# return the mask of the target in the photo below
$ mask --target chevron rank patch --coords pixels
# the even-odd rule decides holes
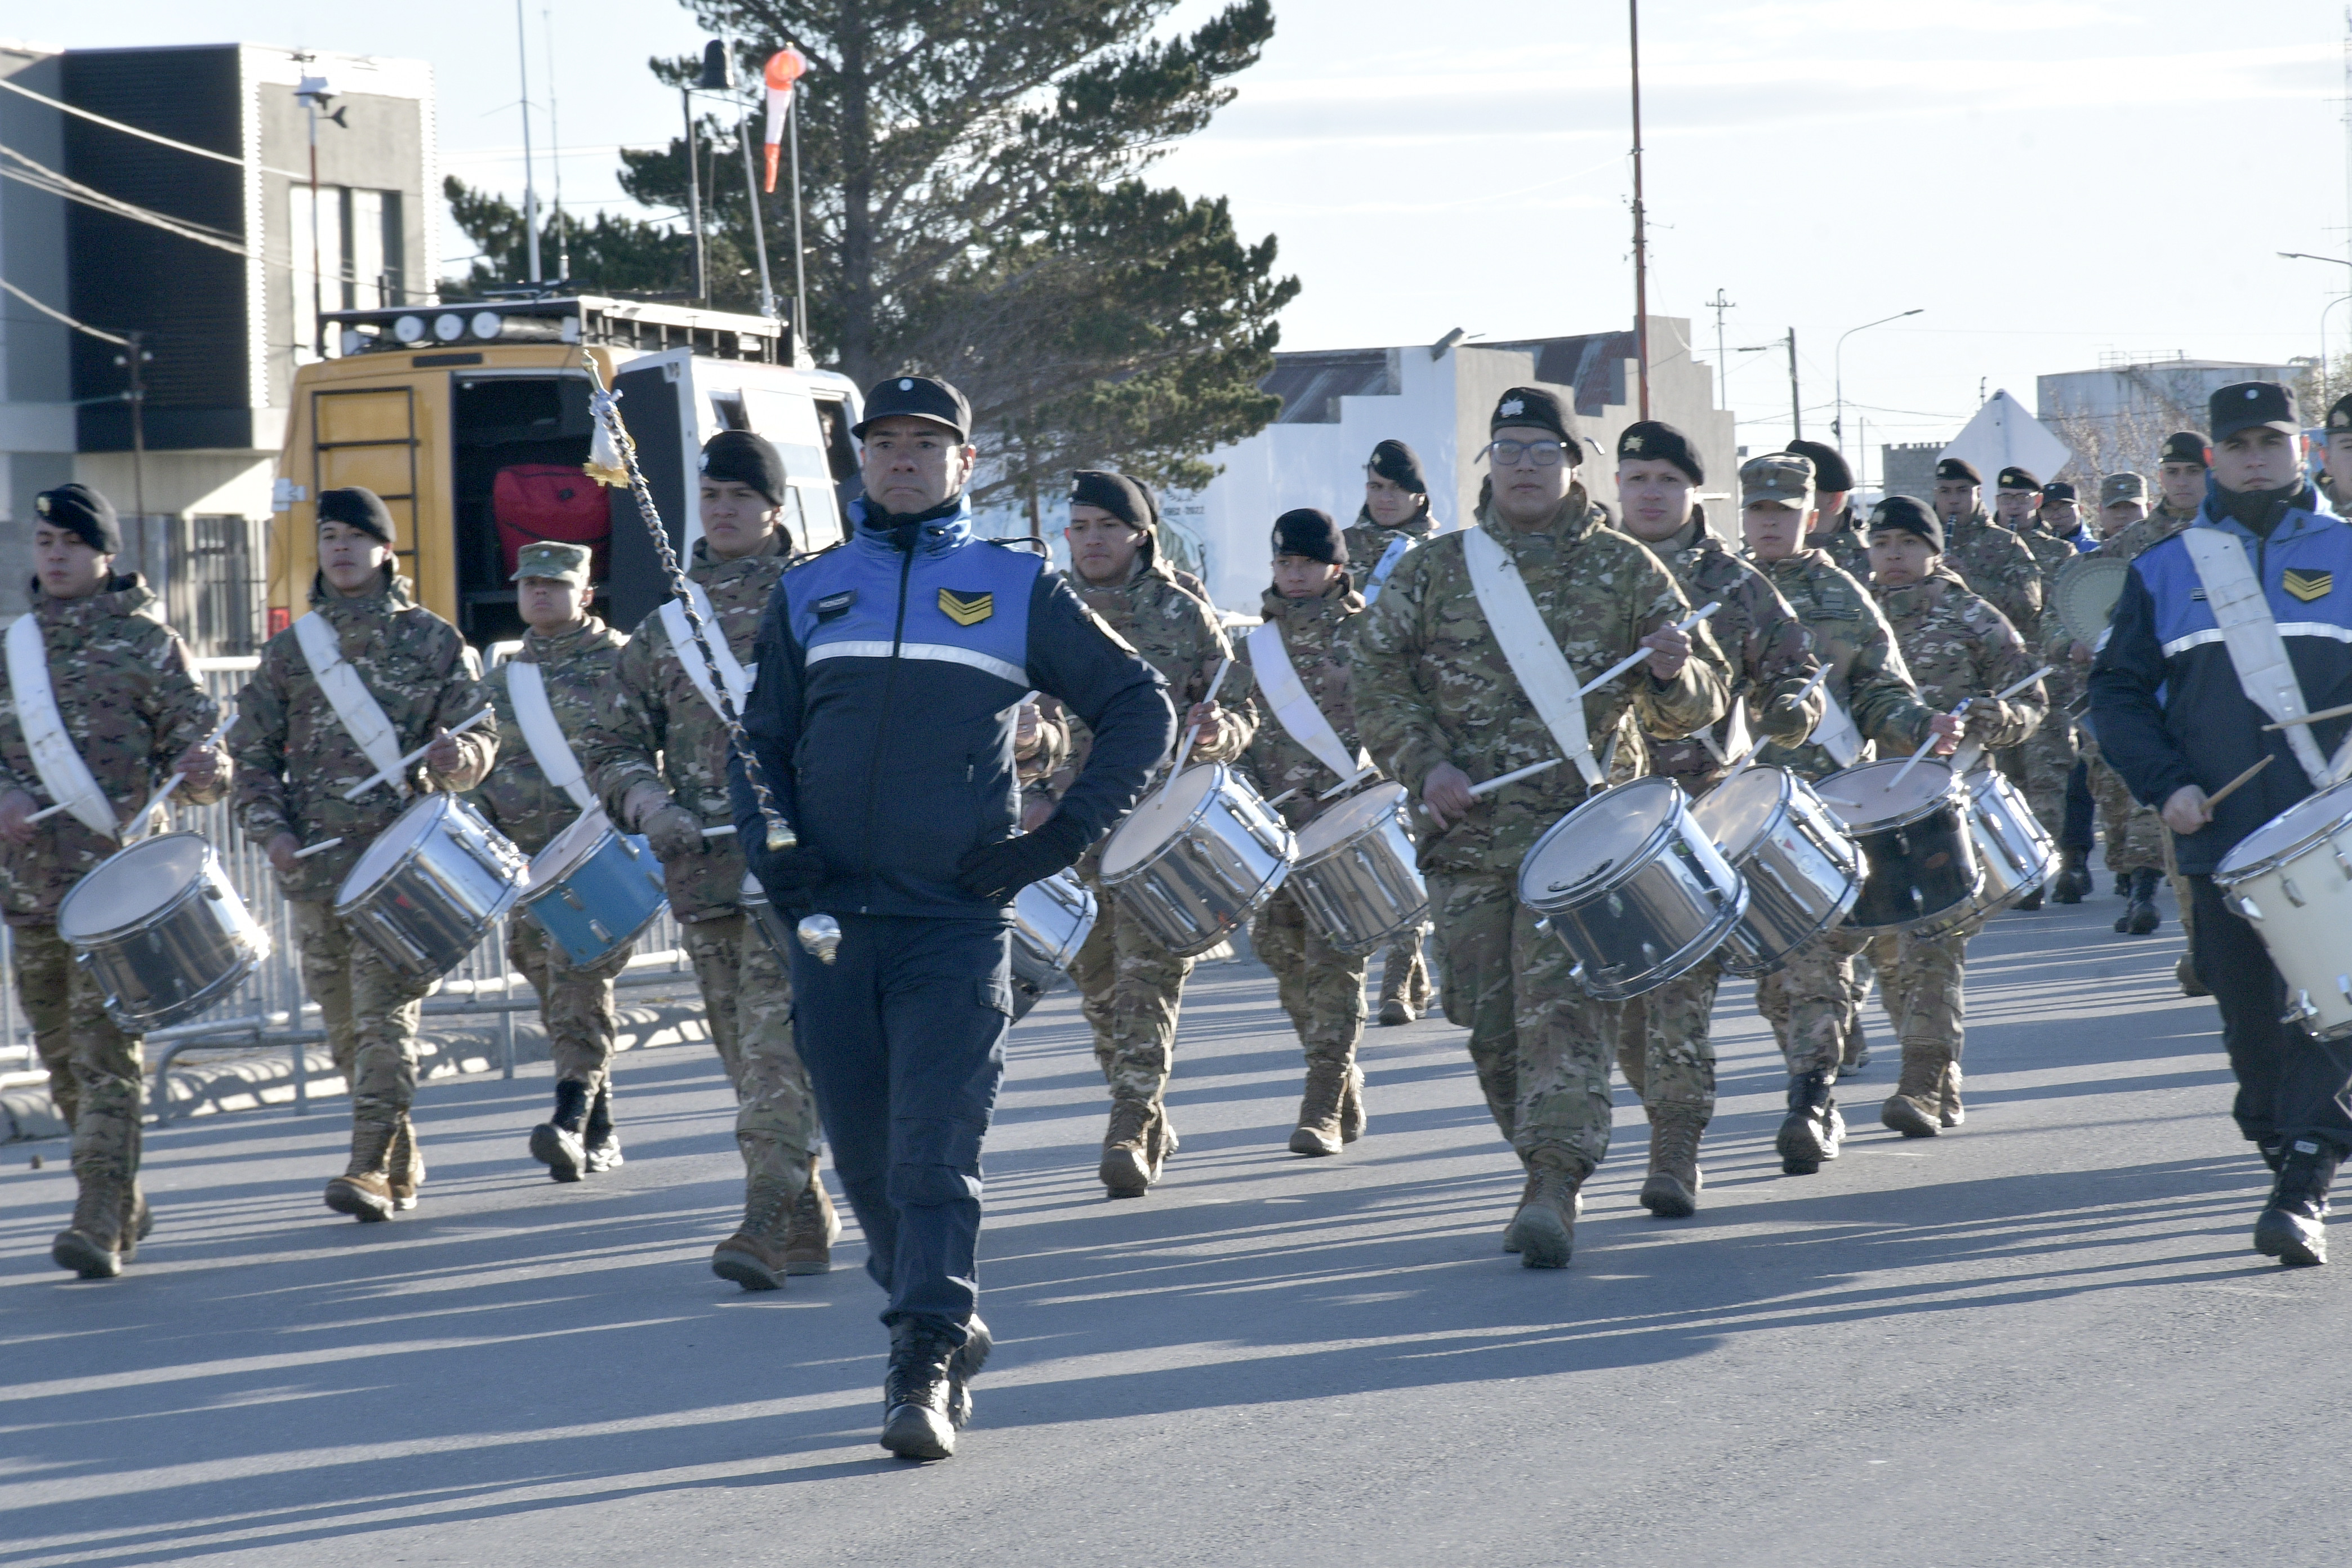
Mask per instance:
[[[961,626],[971,626],[987,619],[993,614],[992,594],[988,592],[966,594],[941,587],[938,595],[939,607],[951,620]]]
[[[2284,573],[2283,584],[2285,591],[2300,602],[2310,603],[2327,595],[2332,590],[2332,572],[2304,573],[2290,569]]]

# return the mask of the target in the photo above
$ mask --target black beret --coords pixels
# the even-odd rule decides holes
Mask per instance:
[[[350,487],[320,491],[316,507],[318,525],[335,522],[356,528],[388,545],[396,543],[394,522],[388,508],[374,491],[362,487]]]
[[[1290,554],[1303,556],[1331,565],[1345,565],[1349,559],[1342,530],[1328,514],[1316,509],[1297,509],[1282,514],[1275,522],[1271,543],[1276,555]]]
[[[2078,501],[2076,487],[2070,481],[2056,480],[2042,486],[2040,492],[2042,500],[2045,503],[2074,503]]]
[[[1150,531],[1157,521],[1150,499],[1140,486],[1122,474],[1105,470],[1075,470],[1067,500],[1069,503],[1091,506],[1108,512],[1136,528]]]
[[[1694,484],[1704,483],[1705,478],[1702,463],[1692,450],[1684,433],[1663,421],[1643,420],[1628,426],[1618,439],[1616,454],[1620,463],[1629,458],[1667,461],[1682,470]]]
[[[2167,437],[2159,452],[2159,463],[2195,463],[2201,467],[2208,467],[2205,438],[2196,432],[2178,432]],[[2337,407],[2345,405],[2340,401]]]
[[[1974,467],[1963,459],[1953,458],[1945,458],[1937,464],[1935,478],[1938,480],[1964,480],[1972,485],[1981,486],[1981,476]]]
[[[1874,507],[1868,521],[1868,531],[1895,530],[1912,532],[1925,539],[1940,553],[1944,544],[1943,526],[1939,518],[1928,505],[1912,497],[1898,494],[1886,497]]]
[[[2331,434],[2340,429],[2352,429],[2352,394],[2339,398],[2331,405],[2326,422],[2326,427]]]
[[[1583,461],[1583,449],[1574,432],[1572,418],[1555,394],[1542,388],[1521,386],[1510,388],[1499,398],[1490,422],[1490,432],[1509,426],[1528,427],[1550,430],[1563,442],[1565,459],[1571,467]]]
[[[1388,438],[1377,444],[1367,465],[1367,474],[1389,480],[1405,490],[1426,495],[1428,489],[1421,461],[1412,447],[1402,440]]]
[[[861,421],[852,428],[852,435],[861,438],[872,424],[890,416],[916,416],[950,427],[960,441],[968,441],[971,427],[971,407],[965,396],[953,385],[933,377],[904,375],[880,380],[866,393]]]
[[[117,515],[110,502],[98,490],[75,481],[41,492],[35,497],[35,509],[42,522],[70,531],[99,553],[112,555],[121,552],[122,542]]]
[[[2212,440],[2217,444],[2242,431],[2257,426],[2270,426],[2290,435],[2300,434],[2301,425],[2294,392],[2283,384],[2265,382],[2247,382],[2224,387],[2212,394],[2209,405]]]
[[[786,487],[785,467],[774,445],[750,430],[730,429],[720,431],[703,446],[700,457],[700,473],[704,479],[745,484],[761,495],[773,506],[782,504]]]
[[[1834,447],[1811,440],[1797,439],[1790,442],[1783,450],[1807,458],[1813,464],[1816,491],[1834,493],[1850,492],[1854,487],[1854,476],[1843,458]]]
[[[2039,491],[2042,487],[2038,478],[2021,467],[2012,466],[2001,468],[1997,479],[1997,490],[2027,490]]]

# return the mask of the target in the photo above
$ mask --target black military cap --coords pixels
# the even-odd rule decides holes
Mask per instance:
[[[1643,420],[1628,426],[1619,437],[1616,451],[1618,461],[1648,459],[1668,461],[1685,474],[1694,484],[1705,483],[1704,468],[1683,432],[1664,421]]]
[[[1072,487],[1066,499],[1070,504],[1091,506],[1106,511],[1136,528],[1150,531],[1157,521],[1156,514],[1148,496],[1137,483],[1122,474],[1106,470],[1074,470]]]
[[[2209,467],[2205,438],[2196,432],[2178,432],[2167,437],[2159,452],[2159,463],[2195,463],[2201,467]],[[2342,409],[2343,402],[2336,406]]]
[[[1881,500],[1869,515],[1868,529],[1873,533],[1885,530],[1909,531],[1927,541],[1939,554],[1944,548],[1944,534],[1942,521],[1929,506],[1915,498],[1899,494],[1889,496]]]
[[[1316,509],[1297,509],[1282,514],[1276,521],[1271,537],[1275,555],[1295,554],[1329,564],[1345,565],[1349,559],[1342,531],[1329,515]]]
[[[318,525],[335,522],[356,528],[388,545],[395,542],[395,524],[388,508],[376,493],[362,486],[320,490],[316,508]]]
[[[2210,395],[2210,411],[2212,441],[2217,444],[2242,431],[2260,426],[2272,427],[2290,436],[2300,434],[2301,424],[2293,390],[2276,383],[2248,382],[2223,387]]]
[[[853,436],[862,438],[869,426],[887,416],[919,416],[949,427],[961,441],[968,441],[971,426],[971,405],[963,395],[950,384],[929,376],[896,376],[878,381],[866,393],[863,419],[852,429]]]
[[[1388,438],[1377,444],[1367,465],[1367,474],[1385,479],[1405,490],[1426,495],[1428,489],[1421,461],[1412,447],[1402,440]]]
[[[1490,433],[1507,427],[1531,427],[1551,431],[1563,444],[1567,462],[1572,466],[1582,462],[1583,449],[1574,431],[1572,417],[1555,394],[1542,388],[1521,386],[1510,388],[1499,398],[1490,422]]]
[[[2022,490],[2039,491],[2042,486],[2037,478],[2021,467],[2011,466],[2001,469],[1997,479],[1997,489],[2001,491]]]
[[[2326,422],[2326,428],[2332,433],[2338,430],[2352,429],[2352,395],[2346,395],[2331,405]]]
[[[767,440],[750,430],[722,429],[703,446],[700,458],[700,472],[705,479],[745,484],[761,495],[772,505],[781,505],[786,484],[785,467],[775,447]]]
[[[38,493],[35,499],[35,510],[43,523],[70,531],[99,553],[111,555],[121,552],[122,542],[117,515],[110,502],[98,490],[76,481]]]
[[[1981,486],[1981,477],[1978,470],[1964,459],[1946,457],[1937,463],[1934,477],[1938,480],[1964,480],[1972,485]]]
[[[1790,442],[1784,450],[1810,458],[1814,469],[1817,491],[1841,494],[1850,492],[1854,487],[1854,476],[1843,456],[1832,447],[1809,440],[1798,439]]]
[[[2056,480],[2042,486],[2040,492],[2042,503],[2074,503],[2078,501],[2076,487],[2070,481]]]

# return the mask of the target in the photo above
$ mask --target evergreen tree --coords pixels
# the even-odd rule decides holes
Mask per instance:
[[[548,215],[541,226],[542,274],[551,281],[559,278],[559,257],[568,254],[568,278],[583,291],[615,295],[685,297],[690,284],[691,237],[655,223],[600,213],[585,225],[571,215]],[[449,176],[444,182],[452,221],[474,242],[479,251],[465,277],[443,279],[442,291],[452,298],[478,295],[488,289],[518,287],[530,277],[522,215],[514,204]]]

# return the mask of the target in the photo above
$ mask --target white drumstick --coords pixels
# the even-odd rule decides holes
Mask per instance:
[[[1578,694],[1580,698],[1592,693],[1649,658],[1654,650],[1644,647],[1627,657],[1580,689]],[[1722,608],[1720,600],[1708,604],[1676,624],[1675,630],[1686,634],[1700,622]]]
[[[1759,735],[1733,763],[1717,787],[1728,784],[1750,765],[1768,742]],[[1817,668],[1815,674],[1793,698],[1794,704],[1800,705],[1820,688],[1830,672],[1831,666],[1823,664]]]
[[[1889,782],[1882,787],[1884,792],[1893,792],[1942,737],[1939,733],[1931,731]],[[1956,719],[1964,716],[1974,699],[1969,698],[1961,700],[1952,711],[1950,716]]]
[[[184,769],[173,773],[161,788],[131,821],[131,827],[142,825],[161,809],[187,776]],[[203,744],[202,749],[208,751],[218,744],[235,721],[234,705]]]
[[[717,826],[706,826],[701,829],[702,836],[707,838],[730,836],[733,836],[739,831],[733,824]]]
[[[343,840],[341,837],[338,836],[301,848],[296,851],[293,858],[299,860],[305,859],[339,846]]]
[[[68,806],[64,804],[58,804],[39,811],[26,819],[28,823],[38,823],[67,810]]]
[[[1563,759],[1553,757],[1469,786],[1468,794],[1475,797],[1482,797],[1518,781],[1542,773],[1560,764]]]
[[[492,716],[494,710],[486,708],[467,719],[447,731],[445,736],[437,737],[402,757],[392,769],[379,772],[345,792],[342,798],[351,802],[378,784],[404,773],[406,768],[424,756],[440,740],[462,733]]]
[[[1196,723],[1189,727],[1171,765],[1169,777],[1162,788],[1162,796],[1171,790],[1176,778],[1182,771],[1198,737],[1201,725]],[[1233,661],[1229,658],[1222,662],[1200,704],[1204,706],[1213,703]]]

